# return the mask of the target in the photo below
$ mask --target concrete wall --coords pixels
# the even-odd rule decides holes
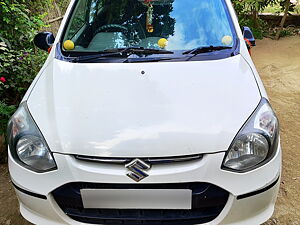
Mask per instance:
[[[271,26],[279,26],[281,20],[283,16],[284,15],[275,15],[264,13],[265,14],[260,14],[259,17],[265,21]],[[289,15],[286,20],[285,25],[286,27],[292,25],[296,26],[300,26],[300,15]]]

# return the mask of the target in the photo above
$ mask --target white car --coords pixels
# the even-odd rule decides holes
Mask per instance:
[[[250,29],[245,28],[241,31],[231,2],[226,0],[72,0],[55,39],[52,33],[42,32],[34,39],[37,46],[50,52],[49,56],[8,125],[9,151],[9,171],[19,200],[21,214],[29,221],[36,224],[125,224],[162,225],[211,224],[262,224],[272,215],[280,183],[281,169],[281,155],[278,120],[271,107],[265,90],[248,52],[244,37],[248,38],[253,46],[254,42]]]

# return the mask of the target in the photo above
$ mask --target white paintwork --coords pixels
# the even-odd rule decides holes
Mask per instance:
[[[240,174],[222,170],[220,166],[224,157],[224,153],[210,154],[205,156],[202,160],[198,161],[169,165],[155,165],[149,172],[149,176],[139,183],[157,183],[200,182],[205,182],[213,184],[225,189],[230,193],[230,197],[223,211],[210,225],[221,224],[234,224],[247,225],[260,224],[266,221],[271,215],[273,211],[280,182],[273,188],[261,194],[242,200],[236,200],[236,196],[244,194],[264,188],[276,180],[281,171],[281,150],[279,146],[275,157],[268,163],[258,169],[250,171],[245,174]],[[33,192],[47,196],[48,200],[41,200],[16,191],[20,202],[21,212],[26,219],[36,224],[81,224],[72,220],[61,211],[51,196],[51,192],[58,187],[66,183],[75,182],[118,183],[136,183],[125,175],[127,171],[124,166],[120,165],[85,163],[75,160],[72,156],[55,153],[54,155],[59,169],[54,171],[42,174],[37,174],[22,167],[14,161],[9,154],[9,169],[13,182],[20,187]]]
[[[242,200],[238,200],[232,195],[230,195],[229,199],[224,209],[217,218],[209,223],[205,223],[205,225],[258,225],[264,223],[273,213],[277,195],[279,188],[279,182],[277,185],[262,194],[258,195]],[[84,224],[72,220],[61,211],[51,196],[49,201],[46,201],[35,198],[28,198],[28,196],[16,190],[16,192],[20,202],[20,211],[23,217],[35,224],[42,225],[63,225],[65,224],[80,225]]]
[[[228,202],[219,216],[209,224],[251,225],[264,223],[273,213],[280,182],[266,192],[238,201],[236,196],[259,190],[271,184],[281,173],[281,150],[279,144],[276,156],[269,162],[263,166],[245,173],[236,173],[222,170],[221,166],[225,153],[233,138],[258,104],[261,97],[267,97],[264,87],[249,55],[230,0],[226,0],[240,43],[240,55],[227,59],[212,61],[194,62],[123,64],[72,64],[54,59],[55,49],[52,50],[46,62],[22,100],[28,102],[29,110],[54,154],[58,169],[50,172],[38,174],[22,167],[9,155],[9,168],[13,183],[24,189],[47,196],[47,200],[38,199],[22,193],[16,190],[20,204],[20,211],[26,219],[36,224],[81,224],[71,219],[62,212],[51,195],[52,191],[63,184],[71,182],[120,183],[136,183],[127,177],[124,165],[97,164],[75,160],[69,153],[76,154],[102,156],[160,156],[170,156],[200,153],[207,153],[202,160],[178,163],[171,165],[155,165],[148,171],[150,175],[139,183],[207,182],[218,186],[228,191],[230,195]],[[72,0],[59,29],[54,46],[58,43],[72,6],[76,0]],[[146,75],[141,75],[141,70],[145,71]]]
[[[205,182],[213,184],[222,188],[228,191],[235,196],[242,195],[262,188],[273,182],[279,176],[281,169],[281,151],[279,146],[276,155],[269,163],[261,167],[245,173],[236,173],[220,169],[225,153],[208,154],[201,160],[182,163],[176,163],[171,165],[165,164],[159,165],[155,165],[147,172],[149,176],[139,182],[140,184],[155,183],[171,183],[194,182]],[[24,168],[15,162],[9,153],[9,169],[13,182],[20,187],[42,195],[49,195],[55,189],[66,183],[75,182],[115,183],[122,183],[137,184],[132,179],[126,176],[127,170],[124,165],[112,164],[103,164],[84,162],[79,161],[69,155],[55,153],[54,156],[59,170],[43,173],[35,173]]]
[[[252,73],[247,64],[240,55],[222,60],[195,62],[120,64],[122,63],[76,64],[55,60],[49,66],[33,90],[28,101],[29,109],[45,138],[50,148],[54,152],[111,157],[157,157],[209,153],[227,150],[232,140],[238,131],[259,103],[261,97]],[[145,75],[140,74],[143,69]]]

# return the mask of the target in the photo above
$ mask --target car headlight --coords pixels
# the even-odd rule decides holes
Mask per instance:
[[[279,127],[278,120],[269,103],[264,97],[255,111],[242,128],[236,136],[231,144],[227,153],[224,159],[222,168],[232,170],[239,172],[245,172],[258,167],[264,164],[270,160],[275,155],[278,145]]]
[[[37,126],[33,120],[28,110],[26,103],[24,101],[20,106],[14,114],[9,121],[8,126],[8,138],[11,154],[18,163],[23,166],[27,168],[36,172],[44,172],[52,170],[57,168],[56,164],[47,144]]]

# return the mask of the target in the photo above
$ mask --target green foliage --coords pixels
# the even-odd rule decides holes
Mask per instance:
[[[0,58],[0,76],[5,78],[5,82],[0,82],[0,89],[1,101],[2,99],[8,104],[13,105],[17,105],[28,88],[30,84],[38,72],[46,58],[47,54],[41,51],[37,51],[36,53],[31,49],[17,50],[7,49],[2,47]]]
[[[33,79],[36,76],[46,57],[46,53],[36,50],[32,41],[36,33],[45,26],[43,19],[46,14],[39,14],[37,11],[31,10],[50,4],[50,0],[37,1],[21,0],[0,0],[0,73],[0,136],[6,132],[6,125],[7,121],[21,100]]]
[[[284,10],[284,6],[285,0],[281,0],[283,1],[279,1],[275,4],[271,4],[266,7],[263,12],[268,13],[279,14],[283,12]],[[289,11],[290,14],[300,14],[300,0],[296,1],[298,2],[290,2],[290,6]]]
[[[257,12],[262,11],[268,6],[274,4],[280,0],[234,0],[232,1],[236,10],[238,14],[239,15],[243,15],[252,14],[253,12]]]
[[[239,20],[240,25],[242,26],[246,26],[250,27],[253,33],[254,37],[258,39],[262,39],[265,36],[268,26],[266,22],[259,18],[256,19],[256,23],[253,18],[249,17],[241,17]],[[258,27],[257,25],[258,23]]]
[[[16,109],[17,108],[13,105],[9,106],[5,103],[1,101],[0,102],[0,130],[6,130],[7,122],[9,118]]]
[[[67,8],[70,2],[70,0],[59,0],[61,1],[56,1],[56,2],[61,10],[62,12],[66,11]]]
[[[291,2],[290,2],[289,11],[289,13],[294,12],[295,12],[296,8],[296,4]],[[284,11],[285,7],[285,3],[286,1],[291,1],[289,0],[283,0],[279,2],[280,8],[281,6],[281,11]]]
[[[267,6],[275,4],[280,0],[233,0],[233,4],[237,13],[239,20],[241,26],[246,26],[250,27],[255,37],[255,38],[262,39],[265,33],[266,33],[267,25],[265,22],[258,17],[258,12],[260,12],[264,10]]]
[[[258,17],[258,12],[269,12],[278,14],[284,12],[284,6],[285,2],[290,0],[232,0],[234,6],[238,16],[239,20],[241,26],[247,26],[251,28],[256,38],[261,39],[265,34],[269,34],[268,28],[267,24]],[[298,7],[300,13],[300,0],[298,0],[298,4],[290,2],[289,13],[294,12],[298,12]],[[285,36],[290,34],[288,31],[284,31],[281,35]]]
[[[12,113],[16,110],[15,106],[9,106],[4,103],[5,102],[0,101],[0,130],[2,131],[6,130],[7,122]],[[0,163],[5,163],[7,160],[7,152],[5,144],[3,138],[5,136],[0,134]]]
[[[284,37],[292,35],[292,32],[290,30],[286,29],[282,30],[280,33],[280,37]]]
[[[42,19],[47,14],[40,15],[36,15],[31,12],[26,4],[26,1],[22,0],[17,1],[5,0],[0,0],[0,21],[2,21],[0,24],[0,40],[4,41],[8,46],[10,48],[17,49],[21,49],[25,47],[33,47],[31,43],[37,30],[45,26],[45,25]]]

